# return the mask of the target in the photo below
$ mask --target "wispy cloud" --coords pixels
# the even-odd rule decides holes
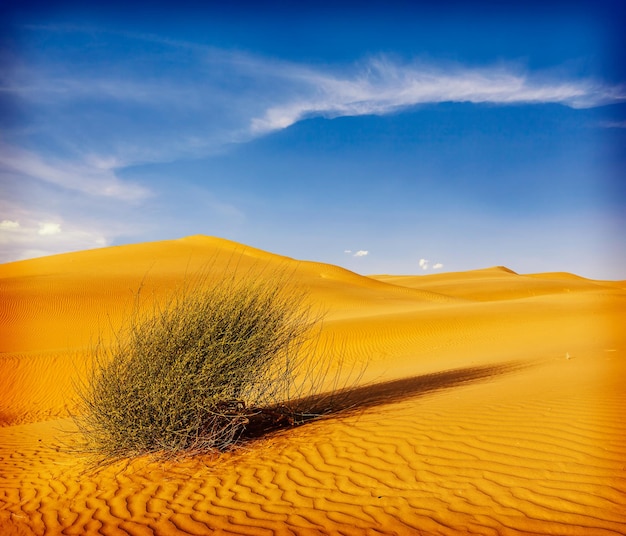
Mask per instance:
[[[0,80],[0,94],[24,101],[49,117],[56,109],[72,116],[73,125],[59,124],[64,136],[87,154],[89,144],[100,143],[100,154],[113,153],[126,162],[166,161],[184,156],[203,156],[233,143],[243,142],[290,126],[306,118],[392,114],[422,104],[449,102],[484,103],[504,105],[556,103],[575,108],[594,107],[626,100],[626,87],[573,76],[531,72],[514,63],[477,66],[419,61],[403,61],[383,56],[371,57],[352,64],[315,66],[216,48],[148,34],[102,32],[86,29],[82,34],[93,35],[99,45],[122,39],[132,53],[119,57],[113,62],[104,57],[81,62],[78,69],[65,62],[65,52],[47,51],[45,58],[16,60],[11,77]],[[31,32],[81,32],[80,28],[31,26]],[[159,47],[159,53],[145,54],[145,43]],[[168,69],[163,68],[162,57],[168,58]]]
[[[4,175],[11,175],[17,178],[24,177],[32,178],[50,183],[69,190],[73,190],[94,196],[108,197],[132,202],[142,199],[150,195],[149,190],[139,185],[123,181],[116,176],[116,163],[114,159],[103,160],[99,158],[91,158],[81,161],[76,161],[68,159],[45,159],[37,153],[6,145],[0,145],[0,173]]]
[[[612,128],[619,129],[626,128],[626,121],[606,121],[600,123],[599,126],[603,128]]]
[[[523,72],[519,68],[502,66],[468,67],[457,65],[445,67],[419,63],[404,64],[381,58],[368,61],[351,76],[343,76],[327,72],[310,70],[308,76],[303,76],[301,67],[292,74],[290,65],[285,67],[284,77],[301,80],[300,95],[293,95],[284,102],[270,107],[261,115],[252,119],[250,126],[252,132],[260,134],[285,128],[303,119],[318,116],[333,118],[343,116],[384,115],[422,104],[448,102],[487,103],[506,105],[525,104],[557,103],[574,108],[594,107],[626,100],[626,87],[606,85],[593,80],[557,79]]]

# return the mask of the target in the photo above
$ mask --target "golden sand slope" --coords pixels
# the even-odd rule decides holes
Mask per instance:
[[[216,238],[194,237],[178,240],[96,250],[0,265],[0,534],[346,534],[626,534],[626,283],[589,281],[570,274],[519,275],[502,268],[429,276],[359,276],[334,266],[296,261]],[[210,274],[236,267],[241,271],[286,271],[311,290],[312,299],[327,311],[324,329],[325,349],[340,351],[347,363],[369,363],[359,385],[354,385],[349,400],[359,411],[335,415],[258,441],[228,455],[157,464],[144,459],[86,474],[84,460],[66,449],[74,440],[68,412],[73,406],[72,382],[84,373],[88,350],[99,336],[105,343],[131,310],[140,284],[143,296],[160,296],[201,267]]]

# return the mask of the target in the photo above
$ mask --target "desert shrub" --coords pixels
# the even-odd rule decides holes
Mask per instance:
[[[302,409],[288,403],[294,393],[293,380],[300,364],[307,358],[306,352],[319,320],[306,304],[306,294],[287,282],[284,277],[259,279],[231,277],[212,282],[205,279],[178,289],[167,300],[156,303],[145,313],[145,307],[137,307],[129,323],[111,345],[99,345],[94,352],[94,367],[86,382],[79,389],[82,407],[77,420],[87,450],[107,460],[149,453],[178,454],[225,450],[235,443],[252,420],[270,426],[278,420],[286,420],[292,423],[306,416],[295,414]]]

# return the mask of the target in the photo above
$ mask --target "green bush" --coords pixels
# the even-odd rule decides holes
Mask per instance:
[[[111,345],[99,345],[95,353],[95,365],[87,381],[79,390],[82,406],[77,422],[85,440],[85,449],[107,460],[159,452],[166,455],[224,450],[234,444],[255,416],[262,416],[256,421],[268,425],[286,419],[291,423],[298,419],[287,402],[293,393],[293,381],[299,365],[307,358],[305,351],[318,321],[306,305],[306,294],[286,282],[284,277],[256,280],[251,277],[238,278],[233,277],[210,283],[205,280],[178,290],[165,302],[154,306],[149,314],[136,311],[127,327]]]

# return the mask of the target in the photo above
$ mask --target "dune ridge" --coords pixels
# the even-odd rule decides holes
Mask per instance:
[[[566,273],[522,275],[502,266],[466,272],[415,276],[361,276],[338,267],[276,255],[227,240],[199,235],[182,239],[91,250],[0,265],[0,534],[266,534],[270,535],[351,534],[541,534],[626,535],[626,335],[626,286],[624,282],[594,281]],[[356,367],[368,365],[356,383],[347,382],[346,410],[298,428],[282,430],[255,440],[232,453],[162,463],[143,458],[86,473],[86,459],[72,450],[75,428],[69,416],[74,407],[73,383],[85,375],[90,349],[97,337],[106,343],[130,311],[140,284],[147,297],[163,296],[193,271],[204,269],[210,277],[234,268],[263,277],[280,270],[310,290],[312,303],[326,313],[321,347]]]

